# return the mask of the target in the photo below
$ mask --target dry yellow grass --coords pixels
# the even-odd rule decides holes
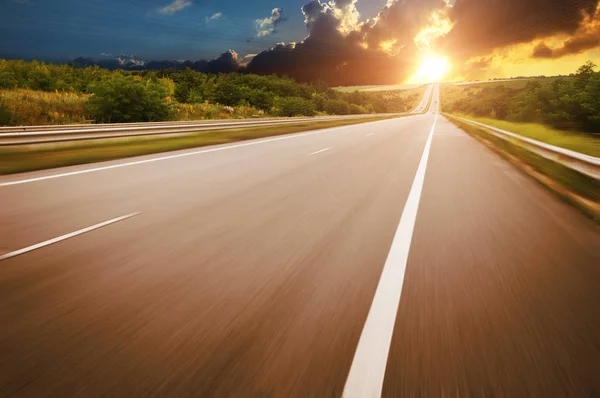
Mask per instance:
[[[0,99],[11,115],[8,124],[13,125],[35,125],[58,124],[90,123],[89,116],[86,111],[84,105],[89,95],[78,94],[66,92],[48,92],[25,89],[13,89],[11,90],[0,90]]]

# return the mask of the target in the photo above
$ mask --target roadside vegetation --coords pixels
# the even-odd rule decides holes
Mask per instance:
[[[597,157],[600,157],[600,138],[590,134],[580,133],[572,131],[558,130],[546,125],[533,123],[521,123],[489,118],[468,116],[469,119],[517,134],[529,138],[556,146]]]
[[[232,73],[228,74],[210,75],[187,69],[182,71],[171,69],[152,71],[111,71],[97,67],[79,68],[67,65],[48,64],[36,61],[0,60],[0,125],[25,125],[134,122],[180,120],[220,119],[279,116],[347,115],[352,114],[401,113],[412,110],[422,98],[424,89],[420,87],[403,90],[375,92],[343,92],[329,88],[324,82],[316,82],[311,84],[299,83],[287,77],[265,76]]]
[[[600,134],[600,75],[595,64],[588,62],[580,67],[574,75],[567,77],[518,81],[519,87],[504,82],[466,85],[444,84],[442,91],[442,104],[444,112],[480,117],[484,117],[513,122],[543,124],[559,130]]]

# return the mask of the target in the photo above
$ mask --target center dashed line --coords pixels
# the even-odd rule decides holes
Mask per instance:
[[[327,147],[327,148],[322,149],[309,154],[308,156],[316,155],[317,154],[327,151],[331,149],[331,147]]]

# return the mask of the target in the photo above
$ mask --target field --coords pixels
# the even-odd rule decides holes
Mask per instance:
[[[401,84],[397,85],[376,85],[354,86],[344,86],[336,87],[335,89],[342,92],[352,92],[356,91],[367,92],[392,91],[414,89],[423,86],[422,84]]]

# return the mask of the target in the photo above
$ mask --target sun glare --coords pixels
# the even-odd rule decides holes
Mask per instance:
[[[428,83],[441,81],[445,75],[450,71],[450,65],[448,60],[446,57],[428,54],[424,57],[417,71],[410,80],[411,83]]]

